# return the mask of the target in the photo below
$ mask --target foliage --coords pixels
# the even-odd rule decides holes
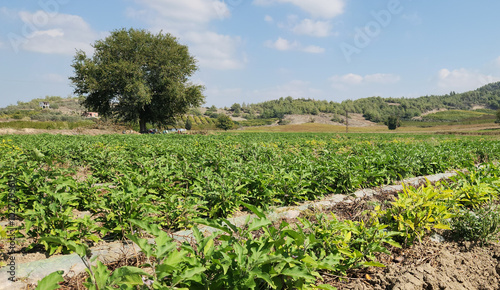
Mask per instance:
[[[450,187],[454,190],[454,199],[461,205],[468,208],[478,208],[485,204],[493,202],[493,200],[497,199],[500,192],[500,181],[498,177],[499,173],[497,167],[490,163],[489,164],[485,164],[480,168],[466,174],[461,172],[457,171],[457,177],[453,177]]]
[[[455,238],[460,240],[471,241],[483,245],[496,238],[500,230],[500,209],[498,205],[490,204],[489,205],[471,210],[467,209],[467,208],[459,210],[456,216],[452,218],[451,223],[452,233]]]
[[[387,125],[389,130],[395,130],[399,127],[401,126],[401,121],[400,123],[399,117],[395,116],[390,116],[387,118],[386,125]]]
[[[187,79],[196,71],[196,60],[189,53],[187,47],[178,43],[176,38],[170,35],[161,33],[154,35],[144,30],[120,29],[112,32],[106,39],[97,41],[93,46],[95,50],[93,57],[89,59],[84,51],[78,51],[72,65],[76,74],[70,78],[75,88],[75,94],[85,97],[81,104],[88,110],[98,112],[102,116],[106,117],[113,116],[127,122],[134,122],[139,121],[141,131],[146,131],[146,123],[150,122],[158,125],[165,125],[173,123],[176,117],[187,113],[190,107],[198,107],[203,101],[202,86],[190,84]]]
[[[185,124],[185,129],[187,130],[191,130],[192,128],[192,122],[190,118],[188,118]]]
[[[494,122],[499,123],[500,123],[500,109],[496,111],[496,121]]]
[[[219,114],[219,116],[217,118],[217,125],[216,123],[217,128],[219,128],[227,131],[227,130],[231,129],[234,125],[234,124],[231,118],[228,116],[224,114]]]
[[[326,256],[335,257],[336,262],[334,273],[340,275],[346,275],[349,269],[372,266],[383,267],[384,265],[378,262],[375,256],[378,253],[383,253],[390,254],[385,245],[386,243],[395,247],[402,247],[391,238],[400,232],[390,232],[386,230],[387,225],[379,224],[376,219],[370,219],[366,225],[365,222],[344,221],[340,223],[332,212],[332,219],[327,219],[324,215],[316,216],[317,223],[313,224],[310,220],[299,219],[305,229],[311,229],[316,241],[320,241],[311,245],[305,245],[304,247],[309,246],[316,257],[322,257]]]
[[[33,228],[43,234],[39,241],[54,248],[75,251],[87,266],[89,277],[85,285],[90,289],[149,287],[157,288],[220,289],[285,289],[328,288],[321,281],[321,272],[341,276],[353,268],[383,266],[376,258],[378,253],[388,253],[387,245],[400,247],[393,239],[398,239],[407,245],[422,238],[434,229],[451,229],[454,234],[483,244],[497,236],[500,209],[487,203],[498,195],[500,167],[490,162],[477,168],[473,165],[480,153],[498,159],[498,141],[472,138],[414,136],[402,138],[393,135],[369,136],[299,134],[289,135],[221,134],[217,136],[116,136],[112,137],[64,136],[10,136],[0,144],[0,180],[5,181],[5,176],[16,175],[18,211],[30,213],[23,221],[37,223]],[[322,192],[382,184],[404,176],[404,169],[418,168],[427,171],[444,171],[447,163],[471,169],[469,174],[460,174],[450,183],[427,184],[417,189],[407,186],[387,209],[376,208],[370,217],[359,221],[338,221],[335,217],[315,216],[310,220],[299,219],[300,224],[275,224],[255,205],[288,204],[315,198]],[[112,272],[101,263],[91,266],[85,231],[96,235],[110,233],[109,237],[127,237],[139,246],[149,260],[139,267],[121,267]],[[81,226],[79,238],[68,237],[62,232],[43,233],[42,219],[45,212],[47,228],[56,223],[66,229],[75,223]],[[193,242],[180,244],[165,232],[179,227],[191,228],[194,234]],[[235,210],[245,208],[257,216],[238,227],[225,218]],[[77,167],[86,164],[94,170],[85,182],[73,179],[74,170],[62,167],[63,160]],[[74,210],[88,210],[93,215],[85,221],[76,221],[67,214]],[[0,190],[1,209],[6,207],[6,194]],[[476,193],[484,190],[484,184],[489,186],[488,198]],[[93,221],[97,216],[105,228],[102,232]],[[144,233],[155,238],[154,243],[143,237]],[[194,223],[211,227],[200,230]],[[436,158],[423,163],[417,162],[430,157]],[[140,155],[135,148],[146,148]]]
[[[289,120],[284,119],[280,119],[278,123],[280,125],[286,125],[290,124],[291,121]]]
[[[64,277],[63,279],[62,275],[65,271],[57,271],[48,275],[38,282],[38,284],[36,290],[52,290],[62,288],[59,284],[60,282],[64,282]]]
[[[416,238],[421,242],[422,237],[432,229],[450,229],[447,220],[454,216],[453,211],[453,192],[450,190],[443,190],[437,186],[433,186],[428,182],[426,186],[422,186],[417,189],[410,187],[403,186],[403,192],[398,194],[397,200],[391,203],[391,207],[385,210],[381,210],[379,206],[375,209],[383,224],[387,224],[394,231],[398,231],[402,233],[402,237],[405,244],[412,244]]]
[[[256,134],[229,133],[216,135],[148,135],[78,136],[24,135],[8,136],[0,142],[0,174],[13,174],[17,176],[17,207],[28,230],[26,234],[47,249],[47,253],[64,252],[68,249],[42,242],[44,237],[59,236],[78,243],[91,245],[104,238],[118,239],[136,230],[129,219],[137,219],[159,224],[165,231],[191,228],[195,218],[226,218],[239,209],[239,203],[244,202],[263,207],[293,205],[304,201],[317,199],[327,194],[352,192],[357,189],[391,183],[402,178],[437,173],[453,168],[468,168],[475,171],[455,183],[454,193],[469,193],[469,206],[493,199],[497,194],[499,185],[496,181],[499,171],[494,165],[486,165],[477,170],[474,164],[484,159],[497,160],[500,154],[500,142],[492,138],[479,138],[417,135],[403,137],[389,134],[379,135],[283,134]],[[486,197],[466,188],[479,184],[488,184],[491,191]],[[0,190],[1,208],[6,209],[7,191]],[[84,218],[76,217],[80,212],[88,212]],[[457,199],[466,204],[466,195]]]
[[[241,107],[244,113],[256,112],[259,113],[258,118],[282,118],[287,114],[315,114],[318,112],[334,114],[334,121],[339,122],[343,113],[347,110],[353,113],[363,114],[366,119],[377,123],[385,120],[384,116],[400,116],[402,120],[411,120],[411,118],[419,116],[423,113],[437,109],[470,110],[475,106],[482,105],[491,109],[496,109],[500,108],[500,82],[489,84],[475,90],[458,94],[453,92],[445,95],[438,95],[424,96],[416,98],[387,98],[375,97],[363,98],[355,100],[347,100],[340,103],[301,98],[297,99],[290,97],[282,98],[261,103],[247,105]],[[471,118],[477,116],[472,114]]]
[[[19,213],[24,220],[27,235],[36,239],[53,236],[61,237],[69,241],[85,242],[90,241],[96,243],[101,240],[95,233],[98,229],[94,222],[88,218],[74,218],[72,212],[78,203],[78,197],[71,193],[76,191],[77,183],[71,178],[65,178],[60,175],[55,183],[55,189],[51,186],[41,186],[32,194],[35,196],[27,196],[29,204],[29,208],[24,211]],[[40,242],[51,255],[67,251],[67,249],[46,242],[42,239]],[[37,244],[32,244],[31,247],[35,246]]]

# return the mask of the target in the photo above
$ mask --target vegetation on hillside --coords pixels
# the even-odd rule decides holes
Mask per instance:
[[[368,120],[378,123],[387,123],[389,116],[397,116],[401,122],[401,126],[412,126],[427,127],[441,125],[492,123],[496,118],[500,121],[500,116],[497,112],[500,108],[500,82],[487,85],[473,91],[458,94],[454,92],[439,96],[425,96],[417,98],[389,98],[373,97],[354,100],[346,100],[340,103],[324,100],[283,98],[256,104],[241,104],[235,103],[231,107],[222,109],[212,106],[205,109],[199,108],[192,108],[186,114],[179,117],[165,128],[184,128],[189,118],[193,130],[203,130],[216,129],[217,118],[220,114],[244,118],[234,120],[235,125],[242,127],[271,125],[277,122],[281,125],[287,124],[283,116],[293,114],[302,115],[306,114],[313,115],[328,113],[332,121],[343,123],[346,110],[352,113],[360,113]],[[45,99],[35,99],[29,102],[20,102],[15,106],[9,106],[0,110],[0,119],[7,119],[70,122],[75,122],[83,120],[80,115],[83,110],[77,98],[46,97]],[[50,101],[51,109],[43,110],[38,106],[40,101]],[[439,109],[446,109],[446,111],[429,114],[422,114]],[[151,124],[147,124],[147,129],[157,127]],[[139,130],[138,124],[132,124],[133,128]],[[65,108],[64,114],[57,108]]]
[[[403,120],[409,120],[414,117],[421,116],[422,113],[438,109],[465,110],[470,110],[476,106],[484,106],[490,110],[484,110],[489,113],[500,108],[500,82],[496,82],[482,87],[473,91],[462,93],[451,92],[445,95],[438,95],[424,96],[417,98],[393,98],[371,97],[354,100],[346,100],[340,103],[310,99],[295,99],[288,97],[256,104],[243,104],[239,107],[241,112],[241,116],[249,119],[258,118],[282,118],[288,114],[309,114],[316,115],[320,113],[333,113],[335,118],[339,120],[346,110],[352,113],[362,113],[366,119],[375,122],[385,122],[389,116],[397,116]],[[232,107],[238,108],[235,103]]]

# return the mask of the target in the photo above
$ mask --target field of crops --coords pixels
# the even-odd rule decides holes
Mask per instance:
[[[127,237],[139,228],[147,228],[156,235],[161,235],[150,226],[159,224],[162,230],[170,231],[192,227],[196,219],[210,220],[227,217],[237,211],[273,206],[291,205],[337,193],[349,193],[357,189],[391,183],[402,178],[431,174],[459,168],[473,168],[476,163],[500,159],[500,141],[494,138],[461,137],[432,135],[408,136],[386,134],[380,135],[291,134],[261,134],[245,133],[204,136],[188,135],[157,135],[63,136],[41,135],[4,136],[0,144],[0,185],[2,220],[8,219],[9,193],[15,184],[15,210],[23,224],[18,237],[32,239],[31,249],[41,246],[50,254],[72,250],[72,245],[62,245],[57,239],[90,245],[106,240],[115,240]]]

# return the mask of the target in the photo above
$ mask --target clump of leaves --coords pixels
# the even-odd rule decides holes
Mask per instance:
[[[460,240],[471,241],[477,244],[483,245],[497,237],[500,230],[500,208],[498,205],[490,204],[484,207],[471,210],[465,209],[460,210],[455,217],[451,219],[452,234],[455,239]]]
[[[95,233],[100,229],[95,222],[88,217],[78,219],[74,217],[73,211],[78,204],[78,199],[73,192],[77,191],[77,184],[72,178],[62,177],[54,181],[55,185],[49,184],[43,187],[38,188],[38,194],[43,195],[42,199],[34,201],[31,208],[20,214],[24,219],[25,228],[27,235],[40,240],[39,244],[43,245],[50,255],[62,252],[68,252],[68,248],[58,244],[52,244],[41,238],[46,237],[61,237],[69,241],[74,241],[78,243],[87,242],[91,242],[96,243],[100,241],[100,237]],[[34,243],[27,248],[31,249],[38,244]]]
[[[453,187],[455,191],[455,199],[462,205],[468,208],[478,208],[482,205],[491,202],[498,197],[499,192],[498,187],[500,183],[499,179],[495,176],[491,176],[491,172],[480,170],[466,174],[457,171],[458,177],[454,179],[456,183]]]
[[[386,247],[386,244],[400,248],[399,243],[395,242],[392,237],[398,235],[399,232],[387,231],[387,225],[379,224],[377,220],[372,218],[366,223],[362,221],[358,222],[348,220],[340,222],[332,213],[332,218],[328,218],[324,215],[316,216],[317,223],[313,223],[307,220],[300,220],[306,229],[310,228],[315,240],[319,243],[315,243],[311,249],[315,253],[317,257],[321,257],[329,255],[333,255],[337,261],[334,272],[341,275],[345,275],[349,269],[363,267],[375,266],[376,267],[386,267],[377,261],[375,254],[380,253],[390,254]]]
[[[402,238],[405,244],[411,244],[417,239],[421,242],[422,237],[433,229],[449,229],[448,220],[454,216],[453,211],[455,204],[453,199],[453,192],[438,185],[434,186],[428,181],[426,185],[418,188],[404,186],[403,191],[394,202],[391,202],[391,206],[385,210],[381,210],[379,206],[374,208],[382,223],[387,224],[391,230],[402,232]]]

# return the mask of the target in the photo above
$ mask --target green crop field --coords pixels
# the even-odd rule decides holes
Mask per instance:
[[[15,182],[16,212],[24,225],[18,229],[18,238],[32,241],[31,248],[42,246],[48,254],[75,250],[80,246],[91,246],[103,240],[108,241],[130,238],[144,246],[132,233],[141,228],[158,237],[164,235],[158,230],[170,231],[195,227],[196,223],[203,223],[233,232],[216,220],[226,218],[240,210],[251,210],[262,218],[261,224],[254,224],[253,230],[269,225],[257,207],[284,206],[317,199],[330,194],[351,193],[357,189],[389,184],[404,178],[438,173],[454,169],[474,169],[478,163],[500,159],[500,141],[493,137],[471,137],[381,134],[244,133],[205,135],[118,135],[96,136],[26,135],[3,136],[0,140],[0,197],[3,221],[8,219],[9,183]],[[287,268],[287,277],[303,281],[311,281],[311,269],[331,269],[315,260],[337,258],[319,253],[304,258],[305,268]],[[344,249],[353,260],[346,259],[339,273],[364,261],[364,266],[378,266],[372,256]],[[255,276],[272,286],[279,282],[264,275],[266,269],[260,269],[241,282],[250,288]],[[206,266],[188,266],[189,260],[180,260],[196,282]],[[211,253],[215,241],[198,238],[207,256]],[[389,236],[382,232],[383,226],[376,231],[382,242],[393,243]],[[74,213],[89,212],[90,216],[77,218]],[[172,275],[182,275],[172,270],[162,269]],[[220,264],[220,269],[228,269],[232,265]],[[422,233],[415,234],[411,239],[419,238]],[[380,214],[390,217],[391,211]],[[448,219],[446,214],[439,218]]]

